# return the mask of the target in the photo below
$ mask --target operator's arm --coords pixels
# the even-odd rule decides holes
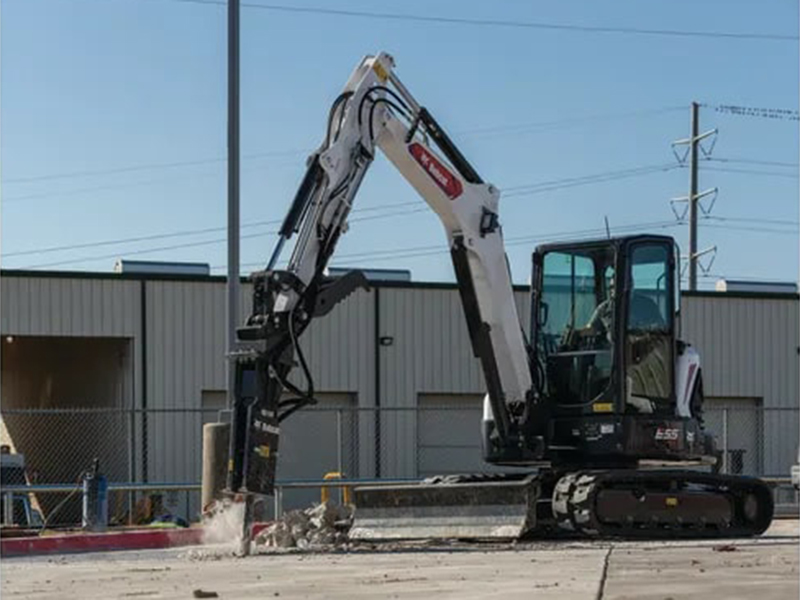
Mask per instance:
[[[438,215],[445,228],[474,351],[481,361],[498,436],[508,443],[535,400],[528,351],[518,318],[498,216],[499,190],[483,182],[424,107],[420,106],[393,73],[393,59],[385,53],[363,59],[331,108],[324,142],[309,160],[308,169],[280,231],[280,240],[265,270],[254,274],[255,291],[252,315],[238,336],[251,347],[237,358],[238,386],[236,396],[229,489],[271,494],[280,421],[305,404],[313,402],[313,383],[297,340],[313,317],[323,315],[358,286],[366,285],[362,274],[352,273],[333,283],[322,277],[340,236],[345,233],[354,198],[378,147]],[[297,239],[286,269],[275,269],[284,242],[297,233]],[[296,358],[305,373],[306,387],[302,390],[287,380]],[[284,389],[294,395],[281,401]]]

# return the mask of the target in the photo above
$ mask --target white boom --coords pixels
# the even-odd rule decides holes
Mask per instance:
[[[362,181],[378,147],[439,217],[447,234],[474,351],[481,361],[498,434],[505,437],[514,418],[533,397],[529,355],[517,311],[498,215],[499,189],[482,181],[424,107],[420,106],[393,72],[394,62],[390,55],[384,53],[364,58],[351,75],[343,91],[331,108],[325,140],[309,159],[308,171],[281,231],[281,238],[266,270],[274,268],[284,241],[295,233],[299,234],[286,270],[303,284],[281,291],[273,306],[274,313],[293,313],[306,287],[313,285],[330,258],[339,236],[347,231],[347,218]]]

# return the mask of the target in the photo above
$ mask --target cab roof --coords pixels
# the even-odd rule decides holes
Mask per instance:
[[[618,249],[637,243],[646,242],[650,242],[661,243],[671,245],[677,245],[673,237],[665,235],[651,234],[637,234],[635,235],[621,236],[583,240],[576,240],[543,244],[536,246],[536,253],[544,253],[552,251],[578,250],[590,248],[605,247],[612,246]]]

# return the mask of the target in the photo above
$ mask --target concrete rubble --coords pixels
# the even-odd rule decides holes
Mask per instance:
[[[331,502],[325,502],[306,509],[290,511],[284,514],[282,518],[269,526],[258,534],[254,541],[256,545],[268,548],[315,548],[327,546],[340,546],[348,542],[347,533],[352,523],[353,507],[335,504]]]

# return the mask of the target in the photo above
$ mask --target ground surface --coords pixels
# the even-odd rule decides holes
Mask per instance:
[[[800,595],[798,567],[798,520],[777,520],[765,536],[751,540],[684,542],[541,542],[510,545],[442,545],[422,547],[393,546],[389,549],[362,547],[349,552],[260,554],[244,559],[233,558],[224,546],[141,552],[126,552],[52,557],[4,559],[0,567],[3,598],[60,599],[107,598],[193,598],[194,589],[217,593],[219,598],[434,598],[580,598],[677,600],[687,598],[712,599],[797,599]]]

